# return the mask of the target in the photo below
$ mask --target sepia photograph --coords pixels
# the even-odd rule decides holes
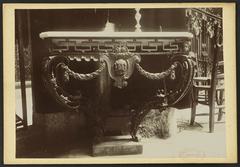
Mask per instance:
[[[130,4],[96,5],[63,6],[46,5],[41,7],[37,5],[15,7],[11,11],[12,23],[10,29],[6,28],[5,32],[14,34],[8,38],[4,38],[5,47],[12,38],[11,45],[11,63],[15,68],[4,73],[4,90],[10,90],[9,94],[5,91],[3,95],[13,99],[8,105],[16,107],[4,108],[5,118],[4,126],[12,129],[3,135],[10,143],[14,142],[14,147],[6,144],[4,151],[11,150],[13,159],[5,157],[7,162],[28,163],[48,163],[48,159],[55,159],[55,163],[63,163],[75,160],[69,163],[93,163],[134,163],[189,162],[193,163],[210,162],[236,162],[236,94],[235,61],[236,57],[235,48],[235,12],[228,12],[235,9],[234,3],[210,4],[173,4],[159,4],[144,5]],[[7,74],[13,74],[11,84]],[[226,20],[232,24],[226,25]]]

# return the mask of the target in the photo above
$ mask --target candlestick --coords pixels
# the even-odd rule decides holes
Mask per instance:
[[[109,11],[108,9],[107,21],[105,25],[104,31],[107,32],[114,32],[115,28],[115,27],[114,23],[109,22]]]
[[[140,8],[135,8],[136,14],[135,15],[135,19],[137,23],[135,26],[136,30],[135,28],[135,32],[141,32],[140,18],[141,20]]]

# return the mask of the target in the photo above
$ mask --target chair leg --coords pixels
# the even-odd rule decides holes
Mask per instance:
[[[223,110],[224,109],[220,108],[218,114],[218,121],[221,121],[223,114]]]
[[[220,93],[219,97],[220,95],[219,100],[220,101],[219,105],[223,105],[224,101],[224,97],[222,96],[224,96],[224,92],[222,91],[220,91]],[[218,121],[221,121],[223,114],[223,108],[219,108],[218,117]]]
[[[209,127],[210,133],[213,133],[214,131],[214,121],[215,111],[215,107],[213,105],[215,104],[210,103],[209,110],[210,108],[209,119]]]
[[[193,104],[192,105],[191,112],[191,116],[190,125],[193,126],[195,121],[196,113],[196,103],[195,103]]]
[[[191,114],[190,125],[193,126],[195,121],[196,113],[196,105],[197,105],[195,97],[196,97],[196,92],[194,91],[192,91],[191,107]]]

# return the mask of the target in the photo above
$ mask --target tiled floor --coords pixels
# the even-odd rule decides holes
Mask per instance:
[[[223,120],[219,122],[216,120],[214,133],[209,133],[208,121],[209,117],[207,116],[200,116],[196,117],[196,122],[194,126],[189,126],[190,115],[191,111],[190,109],[185,109],[181,110],[175,110],[178,125],[177,132],[174,136],[166,139],[153,138],[147,139],[142,139],[143,149],[143,154],[137,155],[115,156],[114,157],[128,158],[141,157],[163,158],[182,157],[224,157],[226,153],[225,128],[225,116],[223,116]],[[69,143],[68,145],[64,145],[64,151],[60,151],[56,154],[52,155],[46,153],[45,155],[51,157],[71,158],[90,157],[95,158],[90,155],[91,150],[89,144],[87,140],[83,139],[77,143]],[[32,121],[31,117],[32,115],[31,104],[32,106],[31,97],[31,91],[28,87],[27,91],[28,103],[28,113],[29,117],[28,121],[30,125]],[[16,111],[19,116],[21,116],[21,107],[20,90],[16,90],[16,103],[18,110]],[[208,112],[208,106],[198,105],[197,108],[198,113],[201,112]],[[34,156],[39,157],[40,154],[45,154],[42,152],[36,152],[31,154]]]

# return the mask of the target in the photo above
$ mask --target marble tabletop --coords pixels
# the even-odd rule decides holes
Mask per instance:
[[[40,38],[44,39],[49,38],[82,38],[80,37],[87,38],[111,38],[193,38],[193,34],[188,32],[114,32],[96,31],[92,32],[88,31],[46,31],[48,32],[44,32],[40,33]]]

